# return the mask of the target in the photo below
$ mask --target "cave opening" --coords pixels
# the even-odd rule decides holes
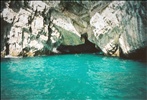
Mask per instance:
[[[56,49],[59,51],[64,54],[68,54],[83,53],[97,53],[101,51],[100,48],[96,48],[94,43],[93,43],[88,40],[88,36],[87,33],[81,35],[81,40],[84,40],[84,44],[76,45],[75,46],[71,45],[62,45],[62,44]]]

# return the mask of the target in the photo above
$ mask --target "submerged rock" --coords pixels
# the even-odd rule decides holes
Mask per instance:
[[[56,1],[2,1],[3,5],[1,8],[1,20],[2,24],[1,37],[1,57],[4,57],[5,55],[18,56],[30,56],[47,55],[53,53],[59,53],[67,50],[71,46],[79,47],[80,44],[84,46],[80,49],[80,53],[86,51],[82,48],[87,48],[87,50],[91,48],[96,47],[102,51],[105,55],[116,56],[127,56],[142,49],[147,47],[147,41],[146,37],[147,29],[147,21],[146,16],[147,12],[147,2],[141,1],[76,1],[72,2]],[[89,46],[80,39],[83,33],[87,33],[89,43],[92,43]],[[62,50],[58,51],[59,47],[60,49],[62,44]],[[92,50],[95,52],[95,49]]]

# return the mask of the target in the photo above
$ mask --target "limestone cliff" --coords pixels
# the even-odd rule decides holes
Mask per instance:
[[[5,1],[1,2],[2,6],[1,7],[1,57],[4,57],[5,55],[20,56],[28,56],[43,55],[47,55],[53,53],[60,53],[57,49],[60,45],[69,45],[73,46],[83,44],[85,43],[80,39],[81,35],[87,33],[88,35],[88,40],[94,44],[95,44],[95,47],[100,48],[105,55],[120,56],[120,54],[127,55],[131,54],[134,52],[147,47],[147,2],[143,1],[75,1],[71,2],[63,1],[25,1]]]

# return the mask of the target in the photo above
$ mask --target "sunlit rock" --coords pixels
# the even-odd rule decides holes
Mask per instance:
[[[145,11],[144,6],[141,6],[141,2],[132,1],[128,2],[123,1],[119,2],[117,1],[113,1],[113,2],[109,4],[107,8],[102,11],[101,14],[97,12],[93,15],[90,21],[90,23],[93,29],[93,33],[96,38],[97,43],[96,43],[106,55],[115,55],[115,51],[114,53],[110,53],[110,51],[113,51],[113,48],[121,48],[123,54],[128,54],[137,49],[147,46],[146,39],[146,30],[145,25],[143,21],[145,17],[144,12],[145,14]],[[132,6],[132,8],[129,7]],[[134,7],[136,6],[137,8]]]
[[[31,16],[31,13],[21,8],[20,10],[15,17],[14,22],[14,26],[17,27],[28,27],[29,20],[29,16]]]
[[[43,28],[43,17],[39,15],[37,16],[35,16],[35,17],[31,24],[32,32],[32,34],[36,36],[41,29]]]
[[[8,22],[8,23],[12,23],[13,22],[16,15],[16,13],[10,8],[5,8],[2,12],[3,21],[4,20]]]
[[[41,12],[46,8],[49,6],[45,3],[41,1],[31,1],[30,0],[29,5],[33,10],[33,11],[37,11],[36,10]]]

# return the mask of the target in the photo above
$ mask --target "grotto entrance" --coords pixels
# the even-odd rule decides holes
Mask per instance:
[[[61,45],[56,49],[62,53],[67,54],[82,53],[94,53],[102,51],[100,49],[95,47],[95,44],[94,44],[88,40],[88,37],[86,33],[82,35],[81,34],[81,39],[84,39],[85,41],[85,43],[83,44],[78,45],[74,46],[70,45]]]

